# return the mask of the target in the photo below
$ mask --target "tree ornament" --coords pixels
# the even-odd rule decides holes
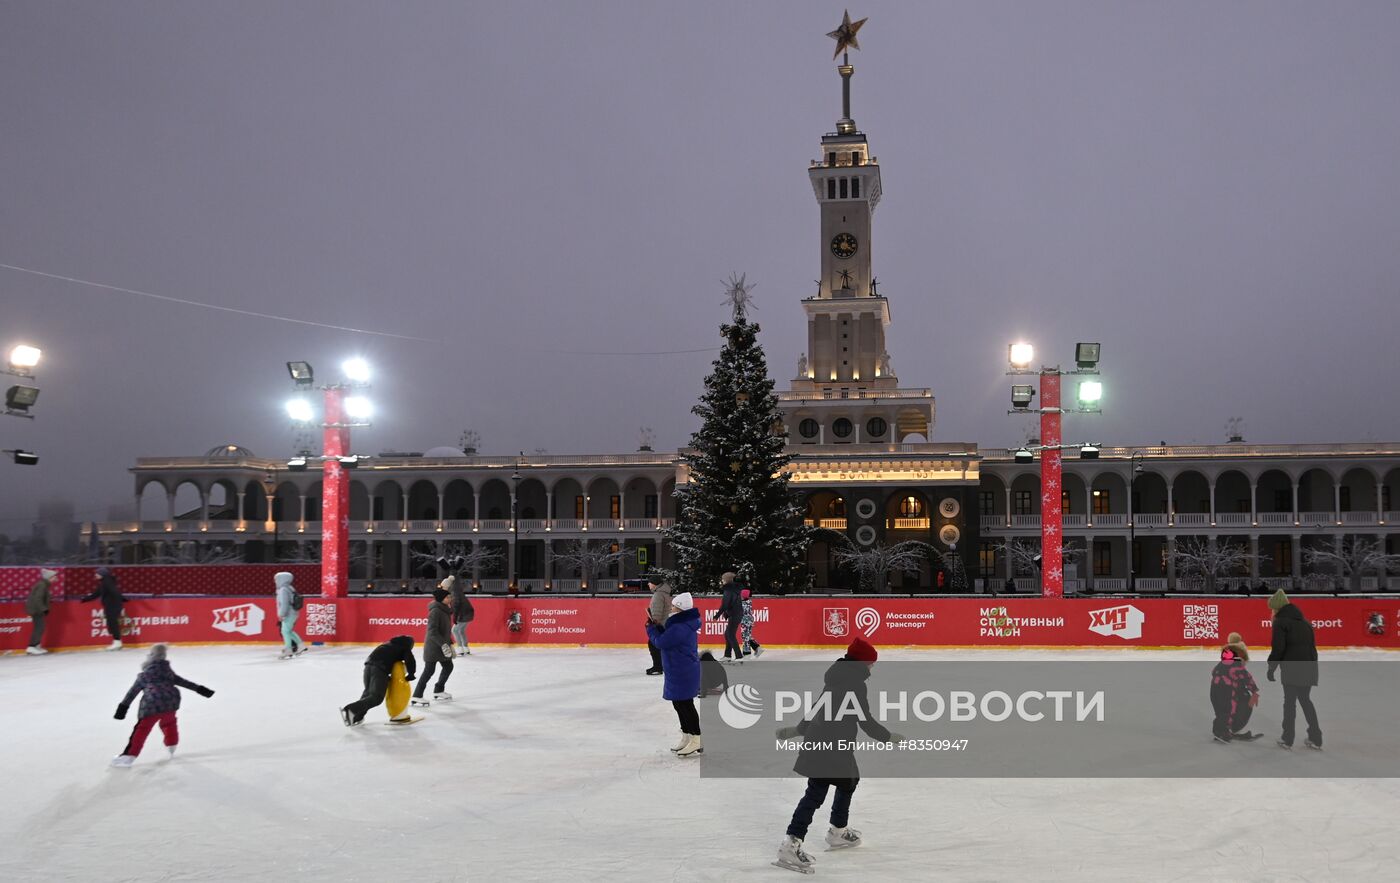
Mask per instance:
[[[742,464],[738,461],[731,461],[730,466],[731,471],[736,473],[740,471]]]

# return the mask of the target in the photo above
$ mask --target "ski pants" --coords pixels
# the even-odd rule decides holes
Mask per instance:
[[[284,643],[284,650],[295,651],[306,644],[295,630],[299,615],[294,611],[291,615],[281,621],[281,632]]]
[[[691,735],[700,736],[701,731],[698,711],[695,706],[694,699],[686,699],[684,700],[673,700],[672,704],[676,711],[682,732]]]
[[[465,649],[469,646],[466,634],[467,623],[463,622],[457,622],[451,628],[451,634],[456,644],[461,648]]]
[[[659,650],[649,638],[647,644],[651,660],[651,669],[660,671],[663,668],[661,655]]]
[[[1244,730],[1252,716],[1253,709],[1247,701],[1243,703],[1233,702],[1224,703],[1224,707],[1217,707],[1212,729],[1213,735],[1228,740],[1235,734]]]
[[[419,677],[413,693],[414,698],[422,698],[426,685],[433,675],[439,662],[435,656],[425,659],[425,668]],[[442,673],[434,689],[435,693],[443,691],[446,683],[454,668],[454,664],[451,658],[444,657],[441,661]]]
[[[1301,705],[1308,729],[1307,739],[1320,746],[1323,740],[1316,711],[1310,697],[1311,685],[1292,685],[1284,684],[1284,706],[1282,726],[1282,741],[1291,746],[1294,740],[1295,720],[1296,712],[1295,705]]]
[[[850,805],[853,794],[859,782],[859,778],[847,779],[809,778],[806,790],[798,804],[786,833],[790,836],[804,839],[816,812],[825,801],[829,788],[834,786],[836,791],[831,810],[830,822],[833,827],[842,828],[847,827]]]
[[[360,699],[346,706],[356,720],[362,719],[369,710],[383,703],[387,691],[389,679],[389,673],[378,666],[366,664],[363,671],[364,690]]]
[[[731,652],[734,658],[742,658],[743,652],[741,648],[737,637],[740,624],[739,620],[729,620],[725,632],[725,658],[731,658]]]
[[[744,622],[741,628],[741,646],[747,652],[751,652],[760,647],[759,643],[753,640],[753,622]]]
[[[105,618],[107,630],[114,641],[120,641],[122,636],[121,629],[121,610],[116,611],[105,611]]]
[[[158,724],[161,728],[165,746],[176,746],[179,740],[176,711],[170,711],[139,718],[122,754],[134,757],[139,755],[150,732]]]
[[[38,614],[36,615],[31,615],[32,625],[32,629],[28,644],[31,647],[39,647],[44,633],[47,614]]]

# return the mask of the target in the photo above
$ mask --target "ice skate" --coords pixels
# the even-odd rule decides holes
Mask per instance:
[[[676,753],[678,757],[690,757],[703,754],[702,737],[697,735],[691,735],[685,745],[680,748]]]
[[[111,761],[111,766],[121,768],[127,768],[131,767],[136,759],[135,756],[123,754],[116,757]]]
[[[166,751],[167,749],[169,759],[173,759],[175,755],[178,746],[174,745],[169,745],[171,746],[166,746]]]
[[[308,651],[309,647],[303,643],[293,652],[292,656],[300,656],[304,654]]]
[[[450,693],[443,691],[437,691],[432,694],[433,701],[441,702],[446,701],[451,701],[453,697]]]
[[[1220,735],[1213,735],[1213,741],[1217,743],[1224,744],[1229,744],[1231,741],[1231,739]]]
[[[410,706],[423,707],[430,707],[431,703],[429,699],[422,697],[412,697],[410,701]]]
[[[752,655],[756,658],[762,655],[764,649],[760,646],[755,645],[752,651]]]
[[[825,838],[829,850],[835,850],[855,847],[862,845],[861,832],[851,828],[842,828],[830,827]]]
[[[775,866],[805,874],[815,874],[814,859],[802,849],[802,840],[792,836],[787,836],[779,847],[777,860],[771,863]]]
[[[359,726],[363,721],[363,719],[355,719],[349,707],[341,709],[341,713],[344,724],[348,727]]]
[[[1286,750],[1292,750],[1292,746],[1291,743],[1286,742],[1281,739],[1276,741],[1276,745],[1280,748]]]
[[[1232,734],[1232,739],[1238,741],[1254,741],[1263,738],[1264,734],[1260,733],[1256,734],[1251,731],[1243,731]]]
[[[294,651],[283,649],[279,654],[278,658],[283,660],[292,658],[295,654],[294,655]]]
[[[109,646],[104,649],[108,651],[114,651],[122,649],[122,644],[121,640],[114,640]]]
[[[669,750],[673,753],[678,753],[686,747],[690,739],[690,735],[682,732],[679,742]]]
[[[662,675],[663,673],[662,669],[658,668],[648,668],[645,672],[646,675],[651,676]]]
[[[48,653],[48,651],[38,646],[28,646],[25,651],[27,655],[44,655]]]
[[[1305,746],[1309,749],[1318,751],[1322,751],[1322,745],[1313,741],[1309,739],[1305,741]]]

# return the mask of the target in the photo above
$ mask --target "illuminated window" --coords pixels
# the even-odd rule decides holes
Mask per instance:
[[[983,578],[991,578],[995,576],[996,566],[996,544],[984,541],[979,546],[979,575]]]
[[[585,509],[585,498],[582,494],[575,497],[574,518],[580,520],[586,518]]]
[[[613,519],[617,519],[621,517],[621,498],[617,495],[610,496],[609,509],[609,517]]]
[[[908,495],[901,499],[899,505],[900,517],[911,518],[923,517],[925,513],[923,500],[918,497],[913,495]]]
[[[978,498],[979,513],[985,515],[989,515],[994,513],[994,493],[991,491],[979,491]]]
[[[846,504],[844,499],[840,497],[836,497],[829,501],[826,507],[826,513],[828,517],[833,517],[842,518],[846,517]]]
[[[1062,490],[1061,508],[1063,513],[1068,514],[1072,512],[1071,501],[1071,493],[1067,490]]]
[[[1098,515],[1103,515],[1110,514],[1110,492],[1107,490],[1094,490],[1092,494],[1093,510],[1093,514]]]

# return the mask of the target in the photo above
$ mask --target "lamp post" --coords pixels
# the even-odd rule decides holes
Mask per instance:
[[[1135,592],[1135,583],[1136,571],[1134,504],[1135,483],[1137,474],[1141,472],[1143,467],[1138,461],[1146,456],[1141,451],[1135,451],[1130,458],[1130,474],[1128,508],[1128,520],[1130,531],[1128,551],[1129,577],[1129,590]]]
[[[268,509],[267,522],[272,523],[274,538],[272,549],[272,559],[273,563],[279,562],[279,525],[275,508],[275,501],[277,485],[276,471],[275,469],[267,473],[261,482],[265,492],[265,498]]]
[[[1035,392],[1024,385],[1014,386],[1011,414],[1039,413],[1041,420],[1039,448],[1041,452],[1041,575],[1042,597],[1063,597],[1063,559],[1061,547],[1063,522],[1062,501],[1062,415],[1067,409],[1061,408],[1061,380],[1064,375],[1097,375],[1100,347],[1098,343],[1079,343],[1076,347],[1076,369],[1063,372],[1059,366],[1031,369],[1035,350],[1029,343],[1011,343],[1008,352],[1011,376],[1039,376],[1041,407],[1034,410],[1028,406]],[[1081,407],[1068,410],[1072,413],[1099,413],[1097,405],[1103,391],[1099,381],[1087,380],[1079,384],[1078,397]]]
[[[518,528],[518,503],[519,485],[521,478],[519,471],[519,460],[511,476],[512,486],[511,525],[512,545],[509,556],[509,588],[514,593],[518,593],[519,589],[518,581],[519,575],[519,550],[520,540]]]
[[[323,597],[341,597],[348,593],[349,561],[349,481],[347,469],[356,467],[358,458],[350,453],[350,428],[369,426],[370,406],[368,401],[358,396],[347,396],[348,392],[368,389],[370,370],[363,359],[352,358],[342,364],[345,381],[323,386],[323,415],[319,425],[323,430],[323,487],[322,494],[321,587]],[[314,411],[308,399],[298,398],[288,402],[287,410],[294,423],[301,426],[315,425]],[[314,385],[314,372],[308,362],[289,362],[286,366],[297,388],[306,391]]]

